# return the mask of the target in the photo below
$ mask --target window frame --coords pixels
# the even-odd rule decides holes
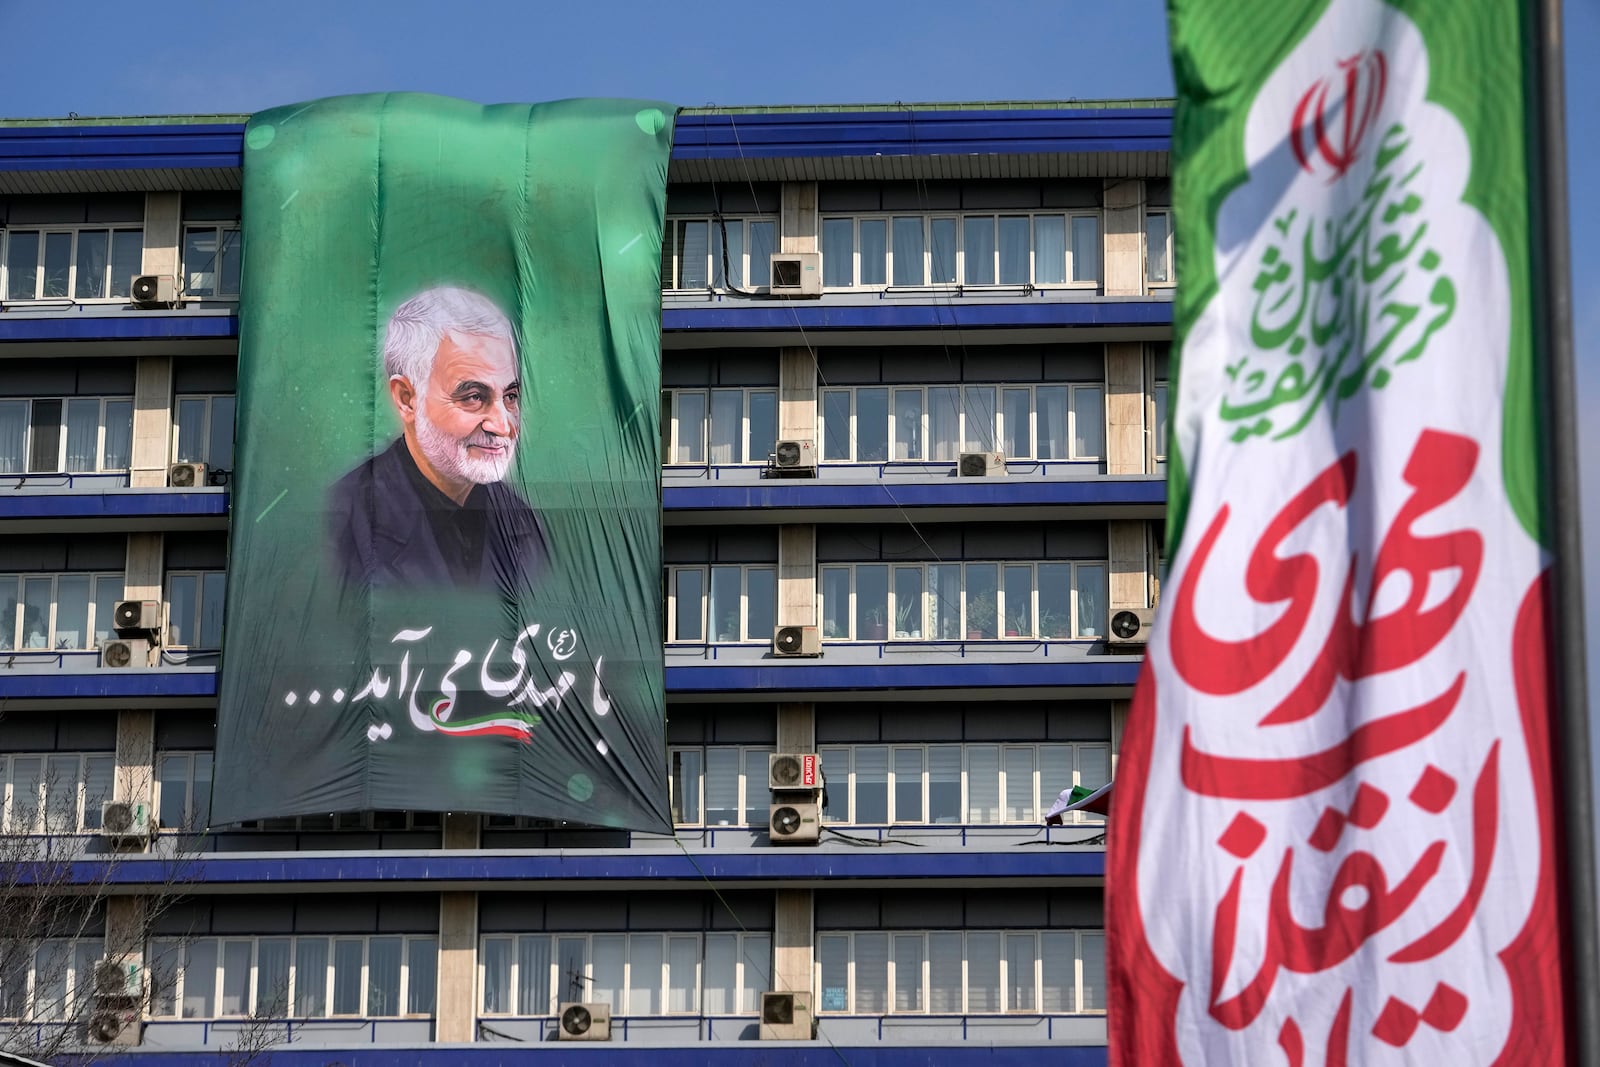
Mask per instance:
[[[664,615],[667,645],[700,646],[712,644],[755,644],[770,645],[774,636],[777,601],[777,567],[775,563],[721,563],[669,565],[666,569],[666,599]],[[726,631],[714,628],[710,616],[711,593],[714,570],[739,568],[740,584],[737,634],[732,639],[724,639],[720,635]],[[701,577],[699,604],[699,637],[679,637],[678,632],[679,574],[696,571]],[[751,631],[750,575],[757,571],[772,573],[774,630]]]
[[[23,469],[15,472],[0,472],[0,478],[18,478],[35,476],[127,473],[131,468],[133,409],[133,397],[129,395],[0,397],[0,404],[22,403],[26,405],[21,462]],[[71,469],[68,462],[69,406],[75,402],[97,401],[99,405],[96,434],[95,457],[96,466],[90,470]],[[61,405],[60,420],[56,423],[58,436],[55,465],[50,469],[32,469],[37,420],[34,414],[36,404],[53,402]],[[125,403],[129,406],[128,429],[128,465],[119,467],[106,466],[106,448],[108,424],[107,404]]]
[[[110,751],[83,751],[16,752],[0,755],[0,832],[10,835],[44,836],[68,834],[96,834],[101,828],[100,804],[114,799],[115,753]],[[61,823],[50,810],[52,785],[50,765],[53,760],[75,759],[78,765],[73,773],[73,811],[69,824]],[[16,825],[20,792],[16,763],[23,760],[38,760],[40,765],[34,800],[36,804],[33,822],[26,826]],[[97,795],[91,793],[90,760],[102,761],[109,772],[104,774],[105,791]]]
[[[4,228],[0,242],[0,303],[11,305],[38,303],[103,304],[129,303],[130,292],[117,293],[117,282],[111,273],[116,266],[115,247],[117,233],[138,233],[142,263],[145,226],[142,220],[139,224],[121,223],[81,223],[26,225]],[[101,296],[77,297],[80,235],[86,232],[107,232],[106,265],[102,274]],[[11,298],[11,242],[20,234],[33,234],[38,236],[34,296]],[[66,293],[58,296],[43,295],[47,280],[45,267],[47,246],[46,235],[70,234]],[[133,274],[120,283],[130,288]]]
[[[12,622],[9,643],[4,641],[5,634],[0,631],[0,651],[19,653],[91,652],[99,648],[96,639],[99,584],[103,581],[114,581],[123,588],[109,602],[125,599],[125,572],[107,571],[71,571],[0,573],[0,603],[6,598],[5,579],[12,578],[16,580],[14,609],[16,613]],[[68,648],[60,646],[57,634],[60,604],[59,584],[62,578],[88,578],[89,588],[84,626],[85,642]],[[42,648],[26,646],[26,583],[45,579],[51,581],[46,643]],[[114,628],[107,626],[108,640],[115,635]],[[0,628],[6,624],[0,620]]]
[[[975,382],[867,383],[845,386],[824,386],[819,389],[816,410],[816,439],[821,450],[820,462],[825,465],[865,464],[880,465],[956,465],[962,452],[968,452],[969,438],[980,436],[976,430],[969,435],[967,390],[994,390],[993,435],[989,445],[975,450],[1002,452],[1007,460],[1043,463],[1103,463],[1107,458],[1105,382]],[[859,455],[859,391],[863,389],[887,390],[887,459],[862,459]],[[1068,456],[1039,458],[1039,389],[1066,389],[1066,431]],[[954,389],[959,393],[955,414],[955,456],[949,459],[931,458],[936,446],[932,433],[935,416],[928,391]],[[1004,398],[1005,390],[1028,390],[1028,453],[1016,456],[1002,446],[1008,437]],[[897,395],[906,392],[920,393],[920,413],[918,419],[919,457],[897,458]],[[1080,392],[1098,391],[1100,454],[1079,454],[1078,409]],[[827,396],[848,393],[848,459],[829,456]]]
[[[212,432],[217,400],[226,399],[234,402],[234,425],[229,428],[230,448],[236,426],[237,414],[237,393],[201,392],[197,393],[180,393],[174,395],[170,415],[169,456],[171,462],[197,462],[206,464],[209,468],[219,470],[231,470],[235,460],[234,456],[229,456],[229,465],[223,468],[211,454]],[[185,444],[180,434],[181,422],[178,409],[184,401],[205,401],[205,414],[201,435],[203,443],[198,452],[200,459],[179,459],[184,454]]]
[[[770,462],[772,452],[757,453],[752,450],[751,400],[755,394],[769,394],[772,398],[774,415],[773,426],[775,448],[778,432],[778,386],[709,386],[705,387],[671,387],[663,389],[663,467],[699,469],[708,467],[765,466]],[[711,437],[715,394],[742,393],[738,451],[741,458],[726,463],[714,461],[711,457],[713,444]],[[681,398],[693,395],[703,399],[701,430],[697,444],[703,459],[678,459],[679,452],[688,444],[687,435],[683,432],[680,414]]]
[[[818,215],[819,248],[827,222],[851,222],[850,283],[846,285],[823,284],[823,292],[914,290],[1013,289],[1017,288],[1098,290],[1103,285],[1105,228],[1103,207],[1087,208],[992,210],[826,212]],[[1001,218],[1028,218],[1028,280],[1020,282],[998,282],[1000,267],[999,222]],[[895,221],[914,218],[922,220],[921,283],[895,283]],[[994,281],[967,281],[968,271],[966,232],[969,219],[991,219],[996,233],[992,264]],[[1063,282],[1040,282],[1039,277],[1037,222],[1038,217],[1063,219]],[[882,220],[885,226],[884,283],[862,282],[861,223]],[[1096,278],[1076,279],[1072,247],[1073,219],[1094,218],[1097,234]],[[955,246],[952,252],[955,281],[932,281],[934,270],[933,223],[944,220],[954,220]],[[828,250],[824,249],[824,270],[827,266]]]
[[[180,292],[185,296],[200,300],[237,302],[239,298],[239,292],[228,293],[220,291],[223,274],[220,261],[228,252],[230,238],[239,244],[234,254],[241,258],[241,289],[242,285],[242,222],[238,220],[230,221],[216,221],[198,220],[193,222],[185,221],[181,227],[179,250],[180,258],[179,270]],[[191,231],[202,231],[211,230],[218,247],[212,259],[214,283],[209,293],[189,289],[189,282],[195,272],[190,271],[187,259],[187,250]]]
[[[1173,213],[1170,208],[1147,208],[1145,212],[1145,224],[1142,243],[1145,255],[1145,280],[1147,288],[1160,289],[1173,288],[1176,284],[1176,270]],[[1167,269],[1165,278],[1152,277],[1151,265],[1156,259],[1151,254],[1149,238],[1149,220],[1155,216],[1165,217],[1166,232],[1163,251]]]
[[[681,821],[674,815],[674,827],[713,830],[766,826],[771,797],[765,770],[766,763],[759,758],[777,753],[776,745],[678,745],[668,747],[669,796],[681,796],[684,787],[672,769],[682,762],[674,757],[685,752],[694,752],[700,756],[698,775],[694,784],[695,809],[699,819]],[[708,764],[707,753],[712,750],[738,752],[738,770],[737,800],[738,810],[746,821],[712,822],[707,819],[707,794]],[[763,770],[759,777],[750,774],[752,756]]]
[[[219,577],[222,581],[224,598],[219,610],[225,613],[226,579],[226,568],[196,569],[195,568],[168,570],[164,576],[162,609],[163,613],[163,647],[171,649],[189,649],[205,651],[220,651],[224,618],[219,617],[215,620],[218,639],[215,645],[173,639],[173,584],[176,579],[195,578],[194,617],[186,621],[180,634],[193,634],[202,639],[206,633],[205,588],[208,578]]]
[[[772,226],[772,253],[780,253],[781,227],[779,214],[762,212],[734,215],[726,215],[713,212],[667,215],[663,226],[661,291],[670,294],[698,294],[710,292],[726,292],[732,289],[722,275],[721,243],[723,227],[740,226],[742,247],[738,267],[740,283],[737,288],[746,291],[763,292],[770,289],[770,264],[762,264],[769,274],[769,283],[750,285],[753,241],[751,234],[752,225],[766,224]],[[679,238],[681,224],[703,222],[707,225],[705,286],[682,286],[684,259]],[[735,266],[730,255],[729,268]]]
[[[9,997],[0,997],[0,1019],[8,1025],[30,1022],[39,1023],[70,1023],[84,1016],[93,997],[93,965],[104,956],[104,939],[99,937],[51,938],[36,941],[27,954],[27,964],[21,976],[25,982],[19,1000],[22,1010],[20,1014],[7,1013]],[[41,1014],[39,960],[41,953],[54,948],[62,948],[66,971],[61,975],[62,991],[59,1013]],[[0,954],[8,955],[26,948],[27,943],[0,939]]]

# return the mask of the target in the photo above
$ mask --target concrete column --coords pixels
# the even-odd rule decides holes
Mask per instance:
[[[1114,520],[1107,523],[1109,566],[1109,600],[1111,610],[1148,607],[1147,598],[1149,588],[1146,525],[1145,520]]]
[[[113,799],[119,801],[151,803],[153,799],[153,784],[155,751],[154,740],[154,712],[150,710],[122,710],[118,712],[113,789]]]
[[[1144,357],[1142,344],[1135,342],[1119,342],[1106,344],[1106,363],[1107,475],[1133,475],[1147,473],[1145,422],[1146,390],[1144,384]]]
[[[780,752],[807,753],[815,751],[815,709],[812,703],[782,703],[777,706],[776,749]]]
[[[130,483],[132,487],[166,487],[172,428],[172,361],[170,357],[141,357],[137,362],[134,398],[133,428]]]
[[[814,625],[816,621],[815,601],[816,585],[815,542],[815,527],[808,525],[785,525],[779,527],[777,623],[781,626],[790,625]]]
[[[164,541],[162,533],[130,533],[127,538],[123,599],[162,602],[164,598],[163,588],[164,576]],[[159,656],[159,648],[152,650],[152,657]],[[122,730],[119,716],[119,745]]]
[[[1145,293],[1144,238],[1144,182],[1136,178],[1118,178],[1105,180],[1103,204],[1104,234],[1104,295],[1137,296]]]
[[[774,950],[773,973],[774,991],[812,991],[814,959],[814,933],[813,892],[806,889],[778,889],[775,894],[773,942]]]
[[[106,896],[105,952],[106,958],[120,958],[130,960],[142,960],[148,924],[148,912],[147,899],[142,896]],[[135,1014],[109,1044],[116,1046],[138,1046],[141,1042],[141,1028]]]
[[[1115,778],[1122,740],[1130,707],[1130,701],[1120,700],[1112,702],[1111,715],[1111,768],[1113,779]]]
[[[819,226],[818,215],[817,182],[786,182],[783,186],[781,197],[780,236],[780,252],[791,253],[817,251]]]
[[[471,813],[445,813],[443,819],[441,847],[445,849],[469,851],[478,849],[480,845],[481,820],[479,816]]]
[[[779,440],[815,440],[817,424],[817,364],[812,350],[802,347],[780,348],[779,389]]]
[[[435,1041],[441,1043],[466,1043],[476,1040],[475,1007],[478,911],[478,898],[475,892],[442,892],[440,898],[439,951],[436,994]]]
[[[180,266],[181,194],[174,192],[154,192],[146,194],[144,226],[144,240],[141,269],[144,274],[162,274],[177,277]]]

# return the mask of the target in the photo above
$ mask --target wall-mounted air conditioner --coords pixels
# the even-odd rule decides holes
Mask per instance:
[[[816,450],[814,441],[796,439],[777,442],[769,467],[771,473],[786,477],[815,477],[817,470]]]
[[[100,657],[99,665],[103,668],[144,668],[149,666],[150,641],[144,638],[130,637],[119,637],[99,643]]]
[[[207,485],[207,465],[202,463],[181,462],[170,465],[168,475],[168,486],[175,488],[199,488]]]
[[[1114,611],[1109,624],[1109,633],[1106,639],[1108,648],[1123,648],[1132,649],[1141,648],[1146,645],[1152,630],[1155,614],[1155,608],[1129,608]]]
[[[792,625],[778,627],[775,632],[773,650],[774,656],[787,657],[816,657],[822,654],[819,629],[815,626]]]
[[[958,464],[958,474],[962,477],[986,477],[1005,476],[1007,472],[1003,452],[964,452],[959,455]]]
[[[772,805],[769,812],[769,840],[772,845],[796,845],[817,844],[820,837],[820,805],[813,802],[780,802]]]
[[[125,600],[116,602],[113,609],[113,627],[120,636],[135,636],[157,630],[161,627],[161,603],[156,601]]]
[[[759,1040],[810,1040],[814,1038],[811,1004],[811,993],[807,991],[787,992],[764,992],[762,998]]]
[[[558,1039],[564,1041],[610,1041],[610,1022],[609,1005],[602,1003],[563,1003],[559,1005],[558,1026]]]
[[[140,307],[153,307],[170,306],[177,301],[176,282],[174,276],[150,274],[133,276],[130,283],[130,297],[133,304]]]
[[[773,253],[770,258],[770,293],[776,296],[799,297],[821,297],[822,291],[821,253],[817,252],[801,252],[797,253]]]
[[[121,841],[140,842],[148,840],[153,830],[150,805],[141,801],[107,801],[102,804],[100,835]]]
[[[769,790],[776,792],[807,791],[819,790],[823,783],[819,756],[814,753],[775,753],[769,755]]]
[[[125,1028],[132,1023],[135,1013],[131,1009],[97,1008],[89,1016],[85,1023],[85,1037],[89,1043],[107,1044],[115,1041]]]
[[[103,1000],[137,1000],[142,997],[144,973],[142,963],[137,957],[109,958],[95,960],[93,974],[94,997]]]

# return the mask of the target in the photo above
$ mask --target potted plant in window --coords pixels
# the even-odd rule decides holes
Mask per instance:
[[[996,615],[996,600],[993,593],[985,592],[970,596],[967,601],[967,638],[971,641],[994,637]]]
[[[1041,608],[1040,615],[1040,637],[1047,639],[1060,639],[1070,637],[1070,617],[1067,612]]]
[[[1005,636],[1009,638],[1024,636],[1029,631],[1029,610],[1025,605],[1024,607],[1008,610]]]
[[[919,604],[914,600],[908,598],[903,600],[897,601],[895,637],[899,639],[921,638],[921,630],[920,621],[917,617]]]

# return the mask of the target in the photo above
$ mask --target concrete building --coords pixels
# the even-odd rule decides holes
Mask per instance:
[[[148,804],[160,828],[152,842],[65,876],[96,903],[79,936],[39,943],[0,983],[0,1015],[33,1032],[85,1023],[64,1005],[91,990],[94,960],[128,950],[143,963],[136,999],[109,998],[112,1063],[235,1063],[238,1049],[276,1043],[270,1063],[471,1064],[585,1055],[622,1063],[919,1064],[982,1052],[992,1062],[1104,1063],[1103,828],[1093,817],[1045,829],[1042,814],[1062,788],[1107,780],[1140,661],[1137,646],[1107,647],[1112,614],[1155,605],[1161,568],[1172,254],[1165,103],[1132,102],[690,109],[677,119],[662,263],[665,661],[676,839],[459,813],[380,811],[207,827],[232,464],[243,118],[214,116],[9,122],[0,127],[0,728],[5,835],[104,852],[103,800]],[[816,845],[773,844],[767,758],[773,753],[819,753],[828,791]],[[116,602],[160,601],[163,641],[149,668],[101,665]],[[770,254],[819,253],[821,296],[773,298]],[[798,991],[797,1019],[814,1014],[816,1036],[759,1042],[765,991]],[[607,1004],[609,1043],[558,1043],[560,1004]],[[817,626],[821,657],[774,655],[775,627]],[[176,303],[136,307],[128,291],[136,273],[176,279]],[[204,463],[203,484],[174,484],[181,463]]]

